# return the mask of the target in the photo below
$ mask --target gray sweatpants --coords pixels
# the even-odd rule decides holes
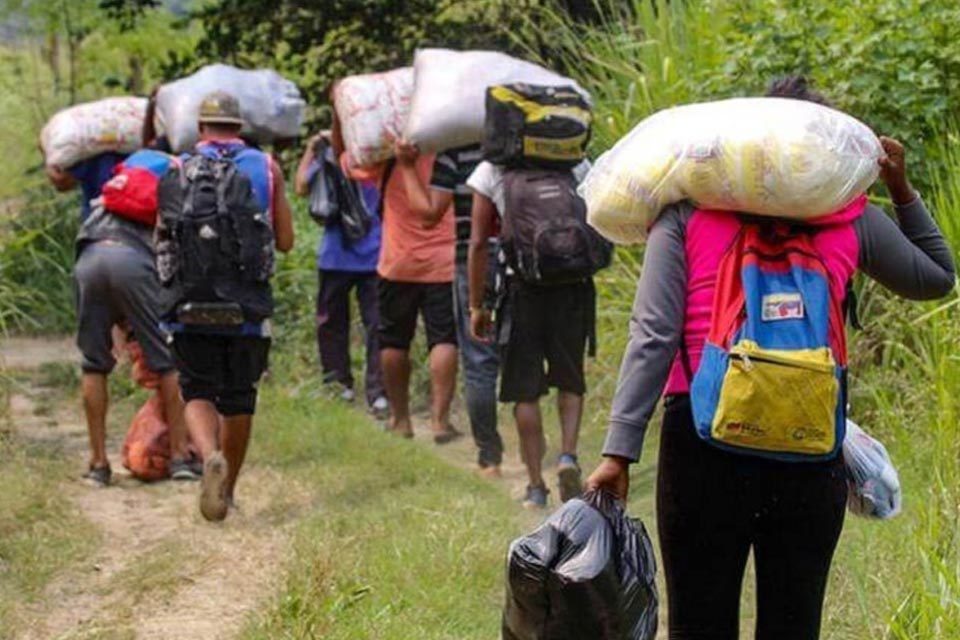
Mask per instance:
[[[78,321],[77,344],[83,356],[82,367],[85,372],[109,373],[115,365],[112,349],[111,329],[116,324],[127,321],[142,349],[150,371],[163,374],[175,367],[159,323],[161,289],[156,273],[152,254],[114,241],[102,241],[86,246],[82,251],[74,267]]]

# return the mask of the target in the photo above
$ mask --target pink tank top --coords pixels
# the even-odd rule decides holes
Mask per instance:
[[[741,223],[737,215],[727,212],[707,210],[695,210],[686,226],[685,251],[687,263],[687,295],[683,340],[691,371],[697,370],[710,324],[716,280],[721,259],[739,231]],[[863,213],[868,199],[863,195],[838,212],[806,221],[808,224],[825,227],[814,236],[814,242],[829,271],[832,296],[839,300],[844,299],[848,282],[857,269],[859,257],[859,244],[853,222]],[[689,393],[689,383],[683,361],[685,351],[681,350],[675,359],[670,372],[664,394],[669,395]]]

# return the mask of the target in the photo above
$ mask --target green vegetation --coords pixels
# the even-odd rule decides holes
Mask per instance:
[[[598,122],[593,151],[600,154],[648,113],[682,102],[758,93],[774,75],[805,71],[836,104],[908,144],[913,176],[956,250],[960,243],[960,131],[945,127],[960,116],[960,10],[951,0],[866,0],[850,3],[755,0],[686,2],[602,0],[588,23],[544,3],[468,2],[410,3],[410,16],[386,12],[381,31],[364,28],[392,2],[340,3],[335,8],[224,0],[203,4],[189,29],[153,8],[135,18],[130,33],[108,20],[97,21],[78,41],[83,57],[75,85],[78,97],[93,97],[130,84],[134,75],[122,38],[144,37],[142,88],[166,72],[218,60],[278,66],[301,84],[322,119],[323,89],[336,76],[405,64],[417,43],[511,47],[562,66],[592,90],[596,100]],[[297,211],[298,247],[278,266],[278,353],[251,456],[311,490],[313,510],[296,532],[284,586],[246,633],[248,638],[486,638],[495,635],[502,593],[502,561],[507,542],[531,524],[499,490],[449,466],[427,450],[378,435],[369,421],[326,401],[318,391],[313,339],[314,243],[318,232],[301,209]],[[920,305],[898,301],[868,282],[862,282],[864,331],[852,336],[852,417],[889,447],[905,488],[905,512],[887,524],[849,518],[835,564],[824,620],[824,638],[960,638],[960,315],[956,299]],[[32,144],[44,118],[70,98],[63,80],[58,91],[39,40],[0,53],[0,141],[10,160],[0,171],[0,331],[64,331],[73,324],[69,275],[76,200],[30,189],[42,176],[25,172],[39,161]],[[33,593],[52,572],[82,552],[72,543],[56,543],[62,529],[49,525],[71,516],[54,492],[58,463],[0,447],[0,477],[9,488],[0,499],[0,595]],[[591,363],[584,460],[596,458],[614,388],[642,252],[620,249],[615,266],[600,277],[600,357]],[[642,464],[636,466],[631,508],[655,532],[651,488],[655,470],[657,427],[653,425]],[[66,38],[62,24],[52,20],[42,28]],[[37,557],[44,544],[64,555]],[[61,50],[58,69],[63,74],[68,60]]]
[[[5,488],[0,494],[0,621],[6,621],[0,628],[1,639],[16,626],[15,608],[36,598],[46,583],[55,573],[81,558],[94,546],[96,534],[90,525],[76,514],[58,487],[68,463],[58,456],[35,451],[28,452],[18,443],[2,438],[0,442],[0,483]]]

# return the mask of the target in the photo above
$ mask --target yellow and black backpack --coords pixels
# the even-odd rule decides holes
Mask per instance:
[[[572,86],[544,86],[519,83],[489,87],[486,97],[486,114],[483,147],[484,158],[492,163],[509,167],[553,169],[567,169],[577,165],[584,159],[591,132],[592,115],[590,101]]]

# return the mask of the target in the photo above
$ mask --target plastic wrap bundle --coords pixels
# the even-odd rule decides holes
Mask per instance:
[[[606,493],[592,493],[566,503],[535,531],[512,542],[508,556],[506,602],[503,617],[502,636],[505,640],[651,640],[655,637],[658,619],[658,602],[655,581],[655,559],[649,538],[642,524],[627,517],[619,503]]]
[[[847,420],[843,452],[848,484],[848,509],[855,515],[876,519],[889,519],[899,514],[902,504],[901,488],[897,472],[883,444],[866,433],[854,422]]]
[[[77,105],[60,111],[51,118],[41,132],[41,145],[46,164],[66,168],[98,154],[110,151],[124,153],[133,152],[141,146],[141,134],[147,102],[146,98],[126,97],[115,97]]]
[[[516,83],[553,86],[573,86],[587,98],[588,93],[572,80],[550,71],[540,66],[499,53],[487,51],[469,51],[461,52],[444,49],[423,49],[416,52],[414,64],[415,85],[412,103],[404,137],[417,144],[423,151],[439,151],[481,142],[484,130],[486,90],[491,86]]]
[[[156,125],[167,135],[174,152],[189,151],[197,141],[198,133],[197,122],[201,100],[209,93],[218,90],[227,91],[238,99],[245,124],[244,135],[259,143],[269,143],[279,139],[289,139],[299,135],[304,115],[305,103],[296,85],[272,70],[243,70],[220,63],[204,67],[192,75],[162,86],[157,95]]]
[[[867,189],[879,175],[878,160],[883,153],[879,140],[867,126],[847,114],[810,102],[778,98],[745,98],[677,107],[659,112],[643,121],[598,160],[579,189],[588,205],[590,223],[609,239],[621,243],[641,242],[664,206],[689,198],[700,207],[790,218],[811,218],[838,211]]]
[[[393,156],[393,141],[401,137],[408,117],[413,92],[414,74],[412,66],[387,72],[346,77],[337,84],[334,99],[345,146],[357,166],[369,166]]]

